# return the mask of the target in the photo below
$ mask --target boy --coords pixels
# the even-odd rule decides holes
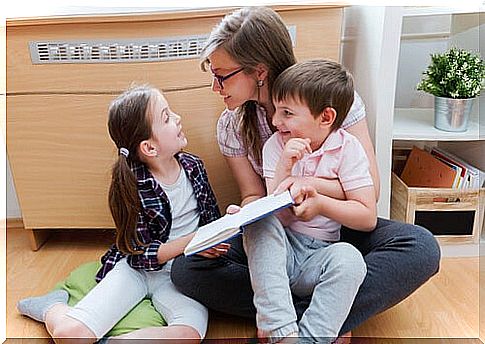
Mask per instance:
[[[359,251],[348,243],[338,243],[341,225],[364,231],[372,231],[377,222],[375,193],[365,152],[357,139],[339,127],[352,105],[354,93],[352,77],[340,64],[326,60],[313,60],[294,65],[283,72],[274,83],[272,92],[275,111],[272,121],[277,130],[263,147],[263,170],[268,194],[289,187],[296,204],[292,212],[288,209],[277,214],[282,224],[270,217],[245,229],[243,240],[248,259],[257,317],[258,337],[268,337],[272,343],[282,338],[297,336],[330,343],[337,337],[340,329],[348,314],[359,287],[366,275],[365,261]],[[297,319],[290,293],[303,298],[311,297],[310,305],[297,326]],[[318,193],[320,185],[327,180],[339,178],[343,190],[336,190],[333,196]]]

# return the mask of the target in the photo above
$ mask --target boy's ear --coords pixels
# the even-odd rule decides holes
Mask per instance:
[[[326,107],[320,115],[320,124],[323,126],[327,127],[331,127],[333,124],[336,118],[337,114],[335,109],[331,107]]]
[[[141,156],[148,157],[152,157],[157,156],[158,153],[155,147],[151,144],[150,140],[145,140],[139,143],[139,149]]]

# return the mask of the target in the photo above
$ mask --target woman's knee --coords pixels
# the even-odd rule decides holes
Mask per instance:
[[[439,244],[437,240],[431,232],[425,228],[420,226],[408,224],[412,227],[412,236],[413,234],[415,244],[411,252],[415,259],[421,262],[421,267],[425,269],[430,274],[429,278],[430,277],[438,272],[440,263],[441,256],[441,252]]]
[[[78,343],[94,343],[97,339],[94,333],[87,327],[81,322],[75,319],[66,316],[64,321],[58,323],[58,324],[55,328],[51,329],[51,336],[56,339],[57,338],[61,339],[64,338],[79,338]]]

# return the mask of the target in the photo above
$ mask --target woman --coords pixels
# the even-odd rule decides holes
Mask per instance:
[[[264,143],[276,129],[270,124],[274,111],[271,95],[273,82],[282,71],[296,62],[288,32],[279,15],[269,8],[243,8],[225,17],[212,32],[201,55],[203,70],[209,70],[213,75],[212,90],[220,94],[226,106],[218,121],[217,134],[220,147],[240,189],[243,205],[264,196],[266,192],[262,176],[261,150]],[[403,300],[438,271],[440,256],[439,246],[431,233],[422,227],[379,219],[376,228],[368,233],[355,231],[349,228],[342,228],[341,240],[350,243],[360,250],[367,265],[368,273],[357,295],[349,315],[340,332],[346,333],[374,315],[387,309]],[[242,247],[241,237],[237,237],[230,242],[232,246],[227,254],[212,260],[201,257],[180,257],[175,260],[172,271],[172,280],[179,290],[212,309],[231,314],[254,318],[255,312],[246,256]],[[379,195],[379,179],[376,160],[365,118],[365,109],[361,99],[356,93],[353,105],[342,127],[359,139],[369,159],[376,195]],[[338,180],[321,180],[318,192],[339,198],[345,197]],[[298,300],[295,296],[294,300],[299,316],[305,310],[310,300]],[[291,179],[288,183],[298,182]]]

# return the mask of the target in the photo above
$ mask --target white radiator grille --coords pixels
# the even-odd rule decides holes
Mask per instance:
[[[31,59],[33,64],[56,63],[94,63],[147,62],[193,58],[198,58],[208,36],[209,35],[201,35],[197,36],[186,36],[169,39],[147,39],[125,40],[81,41],[60,41],[38,42],[30,42]]]

